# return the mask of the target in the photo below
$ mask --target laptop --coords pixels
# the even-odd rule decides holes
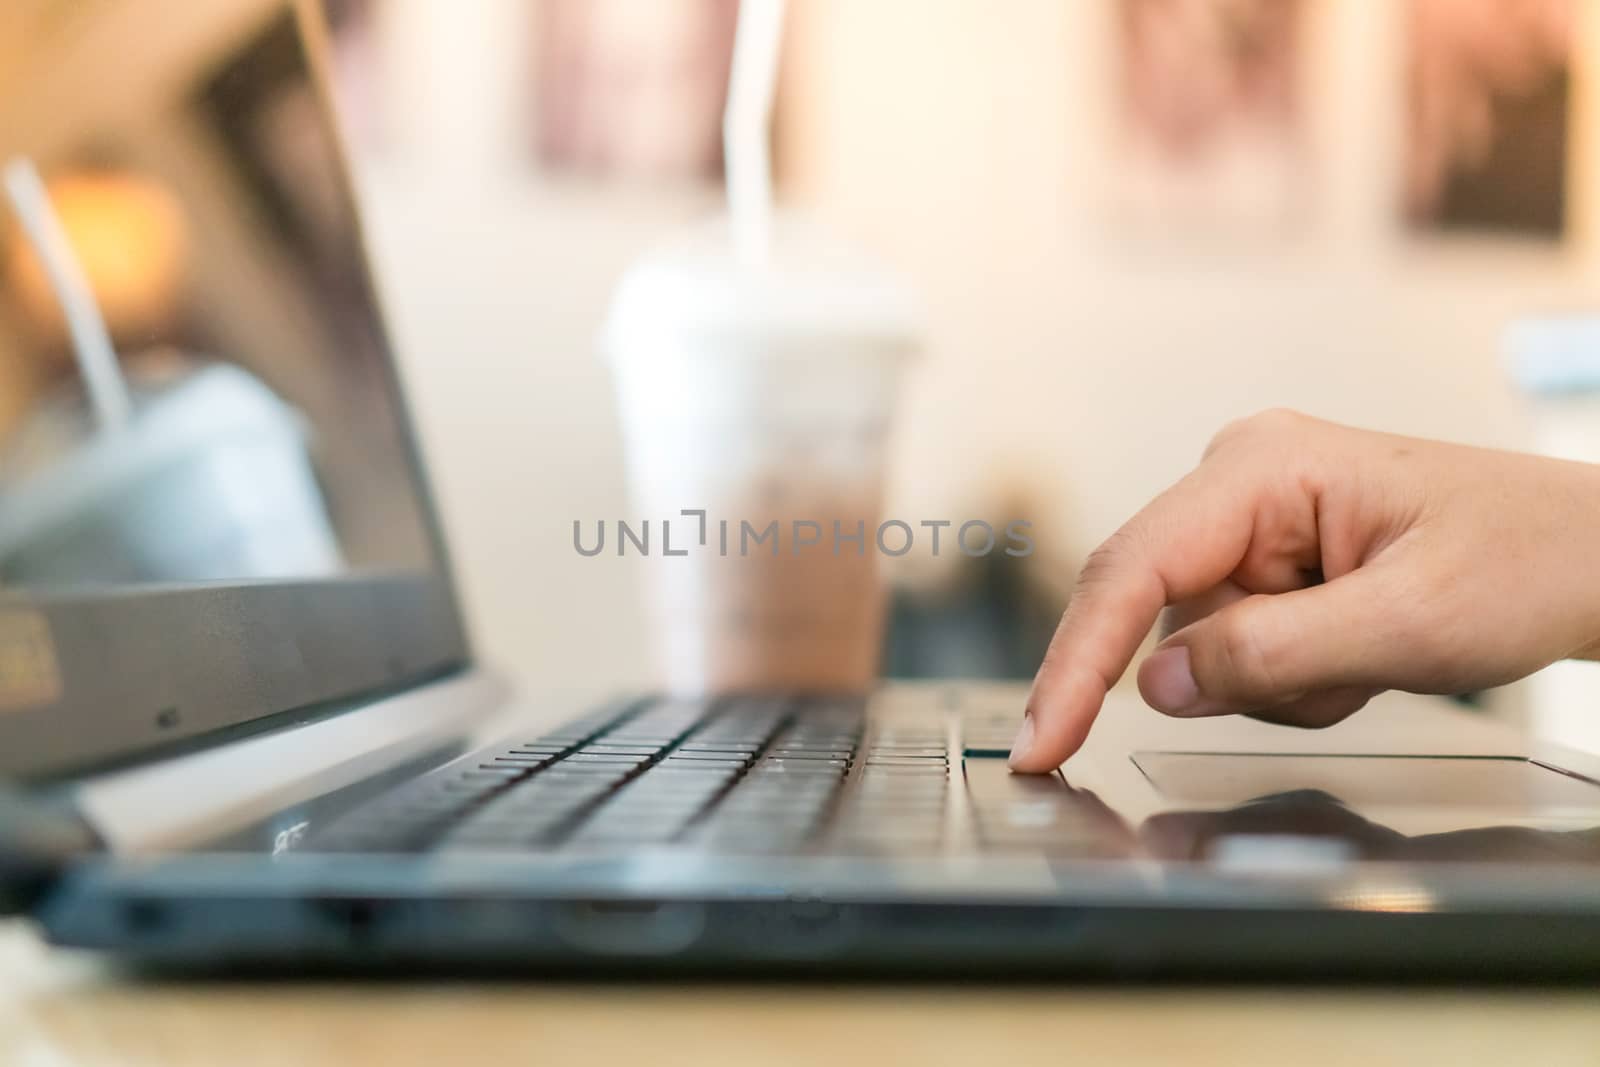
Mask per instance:
[[[1592,973],[1600,966],[1600,758],[1541,745],[1445,701],[1389,695],[1335,728],[1307,733],[1247,720],[1171,721],[1116,693],[1084,749],[1051,776],[1012,776],[1004,763],[1024,694],[1009,684],[885,684],[867,694],[739,693],[703,698],[624,695],[582,708],[535,707],[474,660],[385,333],[325,92],[323,30],[306,6],[266,2],[208,7],[127,0],[24,26],[38,46],[0,68],[0,150],[13,212],[0,227],[0,652],[0,899],[54,941],[157,967],[576,971],[1148,975],[1443,975],[1484,978]]]

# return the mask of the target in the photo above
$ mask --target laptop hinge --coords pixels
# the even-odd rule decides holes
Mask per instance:
[[[101,850],[101,843],[92,828],[63,795],[43,797],[0,785],[0,916],[27,912],[65,869],[77,860]]]

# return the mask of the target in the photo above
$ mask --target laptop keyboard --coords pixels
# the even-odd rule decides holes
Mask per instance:
[[[970,717],[955,731],[938,715],[868,722],[861,701],[752,698],[708,702],[666,700],[599,712],[537,736],[488,749],[404,785],[331,823],[306,844],[314,851],[405,852],[600,850],[676,844],[740,853],[781,853],[812,850],[898,854],[941,851],[955,832],[978,847],[1094,851],[1103,834],[1082,832],[1081,803],[1060,777],[1022,778],[1006,774],[1004,759],[1015,712]],[[951,791],[959,791],[971,804],[951,805]]]

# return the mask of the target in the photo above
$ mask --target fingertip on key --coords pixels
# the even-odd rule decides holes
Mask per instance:
[[[1026,712],[1020,727],[1011,747],[1008,763],[1012,770],[1023,771],[1029,769],[1029,755],[1034,745],[1035,733],[1034,717],[1031,712]]]
[[[1023,773],[1050,773],[1080,748],[1104,697],[1105,687],[1091,676],[1075,673],[1060,680],[1048,698],[1048,713],[1042,698],[1037,695],[1031,697],[1009,759],[1010,769]]]

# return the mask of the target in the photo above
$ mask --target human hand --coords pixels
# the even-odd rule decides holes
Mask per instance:
[[[1138,670],[1140,692],[1153,708],[1180,718],[1240,713],[1282,724],[1320,728],[1341,721],[1386,688],[1431,693],[1462,692],[1504,684],[1565,657],[1595,657],[1600,650],[1600,467],[1360,431],[1281,410],[1232,423],[1214,439],[1199,467],[1151,503],[1090,556],[1037,676],[1010,763],[1017,771],[1048,772],[1080,747],[1103,702],[1165,607],[1167,636]]]

